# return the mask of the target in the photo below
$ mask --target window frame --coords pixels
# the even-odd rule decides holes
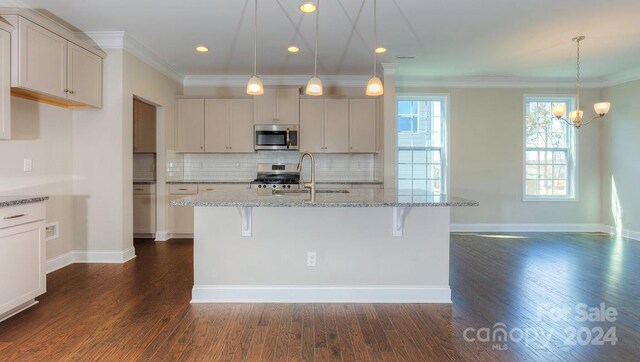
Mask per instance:
[[[398,128],[398,113],[397,109],[399,101],[437,101],[444,102],[442,109],[441,119],[442,125],[442,144],[440,157],[441,173],[442,177],[441,186],[441,191],[440,195],[447,195],[449,191],[450,165],[448,156],[450,139],[449,136],[450,93],[403,93],[397,95],[395,100],[396,104],[395,127],[395,136],[396,142],[395,149],[396,165],[395,170],[396,174],[395,179],[397,184],[399,180],[399,154],[400,148],[397,142],[399,133]]]
[[[528,149],[527,144],[527,131],[526,126],[527,102],[564,102],[568,103],[567,114],[573,109],[576,109],[576,98],[574,94],[553,94],[549,95],[541,94],[524,94],[522,105],[522,138],[523,145],[521,149],[522,155],[522,172],[521,176],[522,184],[522,202],[579,202],[579,164],[578,133],[574,127],[567,125],[569,132],[569,141],[567,165],[567,184],[570,191],[568,195],[527,195],[526,187],[527,175],[527,167],[526,154]]]

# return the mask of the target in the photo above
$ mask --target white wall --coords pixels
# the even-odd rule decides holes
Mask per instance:
[[[123,120],[123,51],[119,49],[109,49],[103,64],[103,109],[72,111],[73,125],[73,162],[74,182],[73,187],[75,198],[75,250],[81,250],[122,252],[125,244],[132,245],[131,227],[126,227],[124,221],[125,191],[125,176],[123,168],[125,126]]]
[[[600,140],[601,134],[600,123],[594,122],[578,131],[578,157],[579,171],[578,182],[579,190],[578,201],[558,202],[522,202],[523,148],[523,98],[525,94],[569,94],[572,90],[534,89],[478,89],[466,88],[456,89],[434,88],[397,88],[397,94],[444,93],[450,94],[449,140],[450,194],[479,201],[480,208],[452,208],[452,224],[600,224]],[[583,90],[582,105],[586,115],[592,115],[591,105],[600,99],[600,90]]]
[[[132,228],[132,181],[133,158],[132,154],[133,144],[133,97],[136,96],[157,106],[157,138],[156,143],[158,151],[156,161],[158,171],[156,180],[157,184],[156,190],[157,196],[157,230],[165,233],[168,229],[168,201],[165,184],[166,180],[166,174],[165,169],[167,157],[165,150],[174,148],[176,124],[175,119],[175,98],[183,92],[183,85],[166,76],[129,53],[125,51],[124,56],[124,86],[123,95],[124,107],[123,118],[124,126],[123,161],[125,189],[125,198],[123,215],[124,221],[127,225],[127,234]]]
[[[635,232],[636,237],[640,236],[640,195],[637,188],[640,184],[640,81],[635,81],[602,90],[604,99],[612,103],[611,111],[602,122],[603,126],[602,179],[602,222],[607,225],[619,228],[622,233]]]
[[[13,97],[11,101],[12,113],[12,140],[0,141],[0,194],[5,195],[45,195],[51,197],[47,204],[47,222],[59,222],[60,237],[47,242],[47,258],[55,257],[70,251],[74,248],[73,239],[74,217],[72,187],[72,131],[71,112],[66,109]],[[26,157],[33,160],[33,172],[23,172],[23,161]]]

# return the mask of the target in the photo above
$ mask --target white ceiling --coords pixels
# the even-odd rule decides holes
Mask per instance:
[[[461,77],[472,76],[571,77],[575,71],[575,46],[570,40],[574,35],[583,34],[588,38],[583,42],[583,74],[587,77],[605,77],[637,67],[640,63],[640,0],[378,0],[379,42],[389,49],[388,53],[378,58],[380,62],[396,62],[395,56],[416,56],[415,60],[399,61],[398,74],[408,77]],[[48,11],[85,31],[123,31],[162,59],[182,75],[216,75],[247,74],[252,71],[253,51],[253,0],[21,0],[27,6]],[[364,75],[372,72],[372,0],[322,0],[320,17],[319,73],[337,75]],[[302,14],[298,8],[302,0],[259,0],[259,75],[298,75],[312,73],[315,14]],[[207,54],[197,54],[192,48],[198,44],[205,44],[212,50]],[[285,50],[289,44],[297,44],[302,51],[294,56]]]

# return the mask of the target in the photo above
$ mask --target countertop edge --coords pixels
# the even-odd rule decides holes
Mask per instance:
[[[14,196],[10,196],[13,197],[17,197],[14,200],[2,201],[2,197],[0,197],[0,207],[6,207],[22,205],[35,203],[42,202],[50,199],[49,198],[48,196],[34,196],[26,197]]]
[[[288,202],[278,203],[242,202],[219,202],[191,201],[175,200],[170,203],[173,206],[196,207],[325,207],[413,207],[475,207],[479,206],[479,202],[471,202],[419,203],[396,203],[374,202],[366,203],[350,202]]]

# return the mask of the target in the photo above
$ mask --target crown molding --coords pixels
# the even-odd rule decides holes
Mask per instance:
[[[130,53],[143,62],[152,67],[171,79],[179,83],[183,83],[183,76],[179,74],[176,70],[163,60],[127,34],[123,31],[99,31],[97,32],[87,32],[86,35],[90,37],[97,45],[103,49],[123,49]]]
[[[635,68],[615,73],[603,79],[602,86],[603,88],[616,86],[621,84],[630,82],[640,80],[640,67]]]
[[[397,87],[404,87],[465,88],[539,88],[568,89],[575,88],[575,80],[568,78],[542,78],[520,77],[453,77],[447,78],[425,77],[405,77],[399,76],[397,79]],[[602,79],[586,79],[582,81],[581,88],[602,88]]]
[[[250,77],[248,73],[245,75],[188,75],[184,77],[183,87],[244,87]],[[325,86],[358,87],[366,85],[369,79],[369,75],[347,75],[343,76],[335,75],[319,75],[320,78]],[[311,75],[264,75],[260,77],[264,85],[269,86],[304,86],[308,81]]]

